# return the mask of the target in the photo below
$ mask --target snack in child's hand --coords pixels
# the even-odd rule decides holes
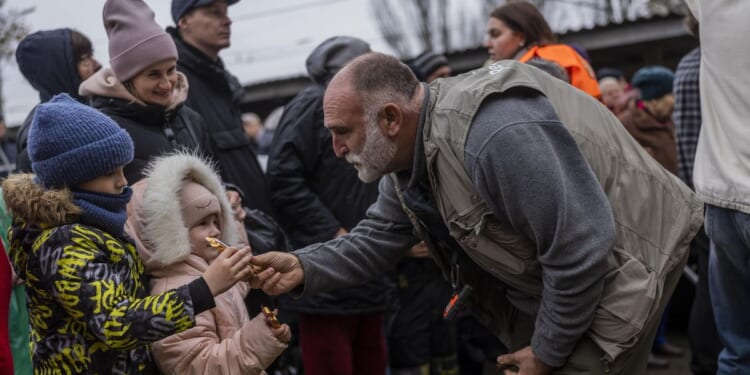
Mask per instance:
[[[281,324],[276,315],[270,308],[264,305],[261,305],[261,309],[264,315],[266,316],[268,324],[273,328],[280,328]]]
[[[225,250],[229,245],[218,239],[214,237],[207,237],[205,238],[209,245],[214,248],[219,252],[221,252]]]
[[[205,239],[211,247],[215,248],[219,253],[220,253],[230,246],[217,238],[213,237],[205,237]],[[261,272],[263,268],[257,267],[259,266],[250,265],[251,269],[252,269],[253,273],[257,274]]]

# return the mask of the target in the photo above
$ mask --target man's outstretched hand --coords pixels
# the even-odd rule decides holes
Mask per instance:
[[[282,252],[270,252],[253,256],[250,263],[263,269],[263,271],[256,275],[250,282],[251,287],[261,289],[266,293],[270,295],[279,295],[290,291],[301,284],[304,280],[304,272],[298,258],[294,255]]]

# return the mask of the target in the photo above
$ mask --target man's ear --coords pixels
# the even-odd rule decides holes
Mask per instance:
[[[178,20],[176,27],[177,25],[178,30],[182,30],[186,28],[188,26],[187,15],[188,14],[184,15]]]
[[[401,109],[397,104],[393,103],[386,103],[383,107],[381,112],[382,116],[382,122],[385,126],[385,130],[387,135],[393,137],[398,134],[403,123],[403,113]]]

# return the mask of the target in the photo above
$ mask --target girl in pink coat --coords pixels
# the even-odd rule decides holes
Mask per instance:
[[[157,158],[149,166],[146,178],[133,186],[133,196],[128,207],[128,219],[126,230],[134,240],[147,272],[151,277],[151,294],[160,293],[198,278],[219,253],[206,242],[206,237],[215,237],[231,245],[238,245],[242,243],[241,229],[234,218],[225,191],[217,174],[207,162],[190,154],[178,153]],[[153,358],[163,374],[265,374],[264,370],[286,348],[291,336],[288,325],[273,329],[262,313],[250,320],[243,300],[250,288],[247,282],[241,282],[215,298],[216,307],[197,315],[195,327],[152,344]]]

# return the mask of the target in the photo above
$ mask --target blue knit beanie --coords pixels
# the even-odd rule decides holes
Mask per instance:
[[[28,148],[32,169],[41,185],[48,189],[52,188],[73,187],[108,173],[131,162],[134,156],[134,146],[128,133],[107,116],[91,107],[81,104],[66,94],[58,94],[48,102],[39,105],[35,112],[28,135]]]
[[[672,92],[673,88],[674,74],[670,69],[662,66],[649,66],[639,69],[632,78],[632,85],[640,90],[642,100],[648,100],[657,99]]]

